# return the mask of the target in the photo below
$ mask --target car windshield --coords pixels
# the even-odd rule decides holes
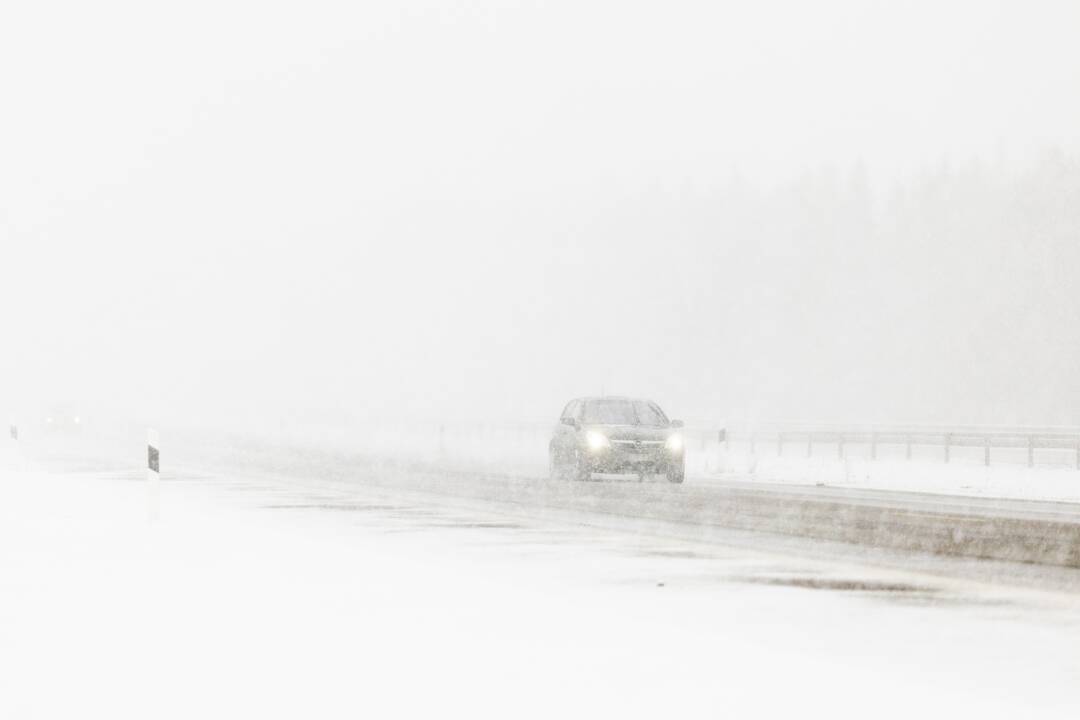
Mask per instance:
[[[637,414],[638,424],[653,426],[666,426],[669,424],[668,420],[658,408],[650,403],[642,401],[635,401],[634,406]]]
[[[584,423],[589,424],[637,425],[665,426],[668,424],[666,417],[654,406],[647,402],[638,400],[616,399],[599,399],[586,402],[584,410]]]

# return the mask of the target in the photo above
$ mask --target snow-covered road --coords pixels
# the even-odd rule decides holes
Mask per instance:
[[[141,472],[45,472],[25,466],[0,470],[0,717],[753,717],[788,713],[803,717],[1076,717],[1080,707],[1080,599],[1077,595],[874,567],[849,560],[665,537],[576,522],[571,516],[512,513],[497,505],[446,502],[388,489],[270,482],[255,476],[178,474],[162,483],[159,518],[152,522]]]

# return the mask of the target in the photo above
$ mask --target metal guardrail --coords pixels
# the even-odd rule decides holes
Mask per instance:
[[[1080,471],[1080,427],[879,425],[846,426],[818,424],[759,424],[753,427],[718,428],[714,424],[690,423],[683,431],[689,452],[705,452],[713,448],[731,452],[734,444],[742,444],[753,454],[771,453],[788,456],[795,447],[805,448],[805,457],[814,457],[823,452],[835,453],[835,457],[843,460],[854,446],[865,449],[871,460],[877,460],[880,448],[903,448],[903,456],[910,461],[915,448],[934,448],[946,464],[953,460],[953,449],[982,448],[983,463],[989,467],[994,450],[1026,450],[1027,465],[1034,468],[1040,450],[1072,454],[1072,464]],[[385,433],[398,437],[414,438],[419,445],[437,448],[440,454],[461,440],[542,444],[550,437],[556,421],[402,421],[398,422],[374,421],[350,425],[352,434],[370,437]],[[1018,462],[1015,454],[1009,463]]]
[[[816,446],[835,446],[837,458],[844,459],[847,447],[858,445],[868,447],[871,460],[876,460],[880,446],[900,446],[905,448],[905,458],[911,460],[913,447],[940,447],[944,463],[950,463],[953,448],[983,448],[983,464],[990,466],[992,449],[1027,449],[1027,466],[1035,466],[1036,450],[1052,450],[1074,453],[1076,469],[1080,470],[1080,428],[987,427],[969,426],[943,427],[907,426],[838,427],[822,426],[761,427],[753,430],[716,431],[717,440],[729,450],[732,442],[748,443],[751,454],[756,454],[759,447],[772,446],[778,455],[783,455],[785,446],[805,445],[807,457],[813,457]],[[700,434],[713,432],[696,430]]]

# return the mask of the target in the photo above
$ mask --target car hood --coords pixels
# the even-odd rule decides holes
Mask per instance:
[[[611,440],[665,440],[674,432],[673,428],[650,426],[616,425],[605,425],[592,424],[585,426],[589,429],[601,431]]]

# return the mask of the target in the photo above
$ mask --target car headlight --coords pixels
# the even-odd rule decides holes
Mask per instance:
[[[667,449],[672,452],[679,452],[684,448],[682,435],[678,434],[673,434],[667,438],[666,445]]]
[[[591,430],[586,433],[586,442],[589,449],[593,451],[598,451],[609,447],[609,440],[602,432]]]

